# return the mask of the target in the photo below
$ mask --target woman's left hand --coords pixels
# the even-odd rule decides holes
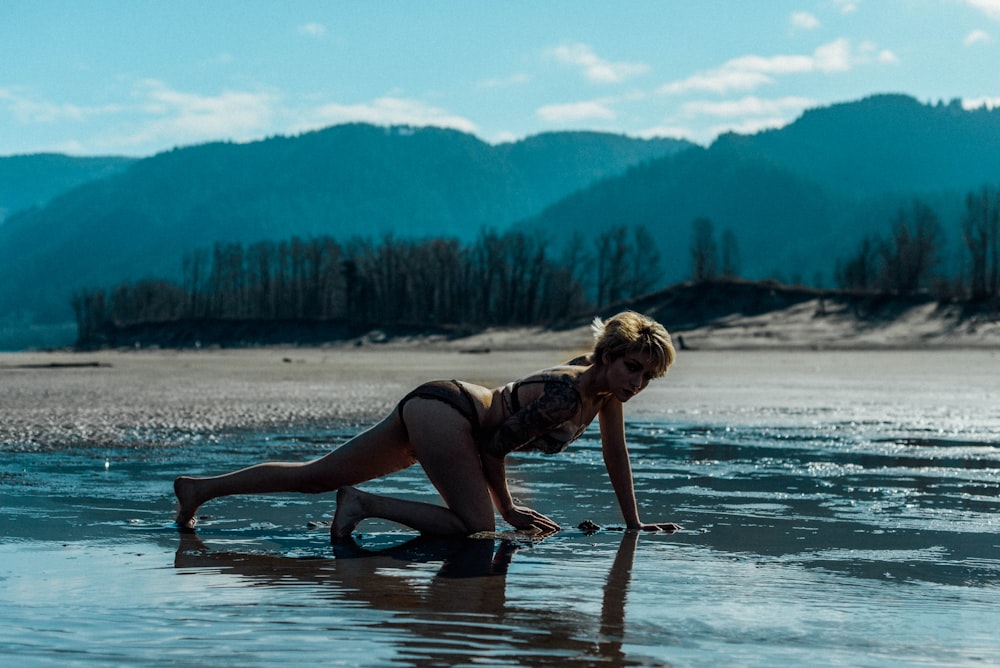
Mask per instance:
[[[628,531],[666,532],[667,533],[672,533],[683,529],[683,527],[674,523],[641,523],[640,525],[633,527],[628,527]]]
[[[544,515],[527,507],[515,506],[503,514],[504,520],[516,529],[521,530],[533,530],[543,535],[547,535],[560,530],[560,526],[552,520]]]

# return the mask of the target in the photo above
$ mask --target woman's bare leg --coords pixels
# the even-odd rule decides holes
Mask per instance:
[[[291,463],[275,462],[260,464],[219,476],[203,478],[179,477],[174,481],[174,490],[179,502],[176,522],[179,527],[192,528],[195,523],[195,514],[200,506],[211,499],[229,495],[286,492],[319,493],[332,491],[347,485],[353,485],[403,469],[415,463],[416,459],[397,416],[393,413],[382,421],[321,458],[306,463]]]
[[[364,492],[351,486],[345,486],[338,489],[336,510],[331,526],[331,539],[348,538],[360,522],[365,519],[374,517],[389,520],[407,526],[424,534],[435,535],[467,535],[472,533],[452,510],[443,506]]]
[[[480,531],[495,530],[495,517],[478,450],[471,434],[471,424],[453,409],[440,401],[415,398],[405,404],[404,415],[412,446],[418,460],[446,503],[447,507],[368,493],[345,486],[338,491],[337,509],[331,528],[331,538],[346,538],[364,518],[375,517],[403,524],[426,534],[447,535],[466,535]]]

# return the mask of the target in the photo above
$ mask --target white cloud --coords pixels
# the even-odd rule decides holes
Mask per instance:
[[[771,118],[762,118],[746,119],[741,121],[716,125],[709,128],[707,134],[713,138],[727,132],[733,132],[739,134],[749,135],[766,130],[779,129],[788,125],[791,121],[790,119],[781,117],[775,117]]]
[[[659,88],[658,92],[666,94],[680,94],[693,91],[710,92],[722,94],[732,91],[749,91],[774,81],[770,77],[760,72],[723,68],[716,70],[695,74],[683,80],[667,84]]]
[[[321,38],[325,36],[327,32],[326,28],[323,24],[313,22],[301,25],[297,28],[299,33],[310,37]]]
[[[783,55],[768,57],[749,55],[732,59],[722,66],[722,71],[748,72],[766,74],[781,74],[810,71],[815,69],[816,57],[800,55]],[[830,49],[829,45],[818,47],[817,51]]]
[[[821,24],[815,15],[804,11],[797,11],[792,14],[790,18],[790,22],[793,29],[800,30],[813,30],[819,28]]]
[[[478,128],[473,122],[466,118],[426,104],[422,101],[396,97],[382,97],[369,102],[351,104],[329,103],[299,112],[288,112],[296,117],[291,131],[298,132],[317,129],[330,125],[348,122],[363,122],[379,125],[402,125],[446,127],[474,134],[478,134]]]
[[[899,64],[899,59],[891,50],[885,49],[881,49],[874,43],[866,40],[859,45],[853,59],[856,64],[867,64],[873,61],[883,64]]]
[[[701,126],[696,130],[684,125],[662,125],[644,130],[636,135],[642,138],[666,137],[683,139],[704,145],[708,145],[720,135],[729,132],[750,135],[764,130],[779,129],[789,124],[791,120],[784,117],[763,117],[756,118],[733,120],[707,126]]]
[[[798,113],[817,104],[816,100],[803,97],[787,97],[770,100],[752,96],[748,96],[741,99],[718,102],[712,101],[692,101],[682,105],[682,111],[688,116],[744,117],[751,116],[768,116],[787,115],[791,112]]]
[[[664,94],[681,94],[696,91],[723,94],[734,91],[751,91],[775,81],[774,76],[815,72],[832,73],[848,71],[855,65],[867,63],[874,59],[884,63],[896,62],[895,54],[887,50],[879,52],[874,44],[866,42],[855,51],[847,38],[840,38],[816,48],[811,55],[786,55],[768,56],[748,55],[732,59],[715,69],[697,73],[685,79],[666,84],[657,90]]]
[[[834,7],[843,14],[851,14],[858,11],[861,0],[833,0]]]
[[[597,83],[619,83],[629,78],[646,72],[649,68],[647,64],[622,62],[616,63],[607,61],[597,56],[589,45],[579,43],[562,45],[549,50],[549,55],[559,62],[579,69],[587,80]]]
[[[477,82],[476,87],[480,89],[487,89],[508,88],[523,85],[531,81],[529,75],[522,73],[518,73],[502,78],[487,79]]]
[[[739,99],[722,101],[704,100],[686,102],[680,106],[676,117],[667,119],[659,126],[643,131],[639,136],[669,136],[678,137],[705,144],[710,143],[720,134],[728,132],[743,134],[752,134],[765,130],[785,127],[807,109],[817,106],[819,102],[811,98],[795,96],[769,99],[752,96],[746,96]]]
[[[996,20],[1000,21],[1000,0],[965,0],[968,5],[980,11],[990,18]]]
[[[992,38],[990,34],[983,30],[978,30],[978,29],[970,32],[965,38],[963,42],[965,46],[970,46],[979,44],[992,42]]]
[[[28,124],[45,124],[69,121],[74,122],[84,121],[90,118],[117,113],[123,108],[119,105],[108,105],[87,107],[70,103],[58,103],[34,99],[25,95],[6,88],[0,88],[0,105],[6,108],[18,122]]]
[[[357,104],[325,103],[288,103],[279,91],[227,91],[209,95],[177,90],[158,80],[146,79],[133,84],[130,103],[100,107],[86,107],[33,100],[13,90],[0,87],[0,112],[13,120],[7,123],[29,126],[63,123],[73,136],[54,140],[50,145],[72,153],[145,153],[208,141],[253,141],[272,134],[292,134],[347,122],[366,122],[379,125],[402,125],[447,127],[478,135],[477,125],[466,118],[417,100],[388,96]]]
[[[138,82],[132,89],[133,103],[86,108],[70,104],[61,105],[18,98],[14,99],[0,91],[0,100],[12,101],[12,110],[16,119],[26,125],[71,121],[68,129],[77,136],[58,142],[68,152],[121,152],[140,151],[224,139],[243,141],[258,138],[266,133],[275,118],[278,101],[272,94],[226,91],[218,95],[207,96],[173,90],[161,82],[149,79]]]
[[[991,109],[1000,109],[1000,97],[982,97],[978,98],[967,98],[962,100],[962,107],[967,110],[971,110],[983,108]]]
[[[892,50],[884,49],[878,52],[877,59],[879,63],[886,64],[899,64],[899,59]]]
[[[669,138],[684,139],[691,141],[698,141],[697,133],[689,127],[678,125],[661,125],[643,129],[633,135],[644,139],[661,138],[665,137]]]
[[[402,125],[447,127],[475,134],[479,130],[472,121],[417,100],[387,96],[367,102],[353,104],[331,103],[292,108],[284,105],[278,95],[270,93],[226,92],[216,96],[202,96],[170,90],[156,82],[146,84],[144,110],[163,117],[146,124],[135,140],[151,141],[158,138],[190,142],[223,139],[242,141],[257,139],[270,133],[298,133],[345,122],[364,122],[379,125]]]
[[[605,103],[598,101],[584,101],[573,103],[544,105],[536,110],[536,116],[546,121],[562,123],[569,122],[576,122],[586,120],[612,120],[617,116]]]
[[[510,131],[500,131],[493,136],[491,142],[495,144],[513,143],[524,137],[522,136]]]
[[[139,109],[149,117],[131,137],[131,141],[136,144],[163,140],[179,143],[224,139],[242,141],[258,137],[270,127],[275,117],[279,100],[272,93],[258,92],[224,91],[217,95],[203,95],[173,90],[159,80],[143,80],[132,93],[139,100]]]
[[[824,72],[840,72],[849,70],[851,66],[851,44],[849,40],[845,38],[841,38],[817,48],[813,54],[813,58],[815,69]]]

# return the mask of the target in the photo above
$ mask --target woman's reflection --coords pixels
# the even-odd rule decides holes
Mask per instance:
[[[421,665],[444,661],[451,664],[475,662],[480,657],[541,665],[564,664],[568,658],[620,665],[627,660],[622,648],[625,632],[625,604],[639,533],[625,532],[605,583],[599,623],[567,606],[560,606],[557,601],[543,607],[508,603],[506,589],[508,568],[515,553],[525,545],[507,540],[460,538],[418,537],[396,546],[377,550],[366,549],[351,539],[334,544],[334,558],[298,558],[210,550],[195,533],[181,533],[174,566],[183,569],[207,568],[246,578],[259,585],[313,584],[333,600],[357,600],[377,609],[392,612],[379,627],[388,632],[397,627],[399,657]],[[440,562],[441,566],[431,579],[421,578],[413,565]]]

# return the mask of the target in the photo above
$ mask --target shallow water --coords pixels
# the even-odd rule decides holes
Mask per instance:
[[[997,357],[986,353],[732,355],[724,361],[695,355],[628,406],[628,435],[643,518],[684,524],[678,534],[628,534],[610,529],[620,520],[601,463],[596,427],[561,456],[525,455],[508,467],[515,495],[566,527],[546,540],[421,540],[389,523],[365,522],[355,545],[332,546],[322,523],[334,508],[332,495],[218,499],[205,507],[197,535],[181,535],[172,527],[170,482],[177,473],[215,473],[265,459],[301,460],[316,456],[354,432],[350,427],[181,439],[174,445],[62,449],[5,453],[0,472],[4,534],[0,541],[0,652],[23,665],[237,665],[306,664],[382,666],[523,665],[994,665],[1000,662],[1000,416],[994,379]],[[424,501],[435,498],[417,468],[366,486]],[[587,518],[606,528],[591,536],[574,527]]]

